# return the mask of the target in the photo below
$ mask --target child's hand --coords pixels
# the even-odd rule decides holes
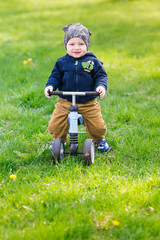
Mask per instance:
[[[100,98],[102,99],[105,95],[105,88],[101,86],[98,86],[96,89],[97,92],[100,93]]]
[[[45,96],[48,98],[54,98],[50,96],[49,97],[48,91],[49,89],[52,93],[53,89],[53,87],[51,86],[47,86],[45,89]]]

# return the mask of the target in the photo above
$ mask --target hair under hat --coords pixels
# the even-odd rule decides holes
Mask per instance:
[[[76,24],[71,24],[63,27],[63,31],[65,32],[64,41],[65,49],[67,49],[67,43],[71,38],[78,37],[82,39],[85,43],[87,47],[87,51],[88,50],[90,43],[90,36],[92,33],[91,31],[81,24],[79,23],[74,23]]]

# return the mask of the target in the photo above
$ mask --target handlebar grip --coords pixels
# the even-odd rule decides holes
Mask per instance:
[[[49,88],[48,91],[47,91],[49,95],[50,97],[51,95],[50,89]]]
[[[89,91],[85,92],[85,95],[88,96],[99,96],[100,94],[98,92],[94,91]]]
[[[51,92],[49,88],[48,92],[49,96],[54,95],[63,95],[63,91],[53,91]]]

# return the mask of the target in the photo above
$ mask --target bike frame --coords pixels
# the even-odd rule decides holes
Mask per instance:
[[[80,122],[83,123],[83,119],[82,115],[78,113],[78,107],[76,104],[76,96],[99,96],[99,93],[95,91],[77,92],[70,92],[56,91],[50,92],[52,91],[48,91],[49,95],[56,95],[60,96],[63,95],[72,96],[72,103],[69,108],[70,113],[69,113],[68,117],[69,127],[70,145],[70,154],[72,155],[83,154],[83,152],[78,152],[78,119],[80,119]]]

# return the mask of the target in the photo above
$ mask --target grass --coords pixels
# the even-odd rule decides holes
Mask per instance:
[[[156,0],[128,1],[117,0],[113,1],[94,0],[90,1],[51,1],[31,0],[27,1],[11,0],[0,2],[0,144],[0,239],[10,240],[15,239],[111,239],[131,240],[160,239],[160,225],[159,221],[160,207],[160,172],[159,149],[160,136],[159,103],[160,71],[159,62],[159,20],[160,4]],[[47,150],[51,139],[47,127],[56,99],[50,101],[44,97],[44,90],[47,79],[57,58],[65,54],[61,27],[74,22],[80,22],[85,25],[93,32],[90,49],[103,63],[109,77],[109,89],[104,99],[100,101],[103,117],[108,126],[107,139],[113,150],[107,155],[96,152],[96,159],[94,164],[88,167],[83,165],[82,156],[74,157],[67,156],[65,161],[60,164],[52,165],[51,153]],[[86,135],[82,135],[79,140],[82,147]],[[17,179],[10,179],[10,174],[16,174]],[[32,62],[22,63],[32,57]],[[119,225],[112,221],[118,221]]]

